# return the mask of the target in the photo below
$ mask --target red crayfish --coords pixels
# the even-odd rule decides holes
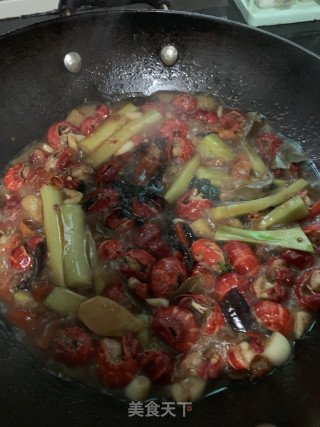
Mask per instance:
[[[126,386],[135,376],[138,366],[137,358],[139,353],[139,343],[132,332],[131,333],[122,337],[121,342],[115,339],[107,338],[101,339],[97,350],[96,363],[96,369],[99,377],[103,384],[106,384],[112,387],[118,387],[120,388]]]

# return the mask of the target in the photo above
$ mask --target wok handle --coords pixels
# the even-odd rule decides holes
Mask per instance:
[[[123,6],[140,3],[144,3],[157,8],[166,8],[170,7],[170,0],[142,0],[141,2],[138,0],[59,0],[58,10],[61,12],[67,11],[75,11],[79,9],[97,8],[114,7]]]

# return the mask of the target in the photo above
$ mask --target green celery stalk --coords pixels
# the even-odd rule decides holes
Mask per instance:
[[[200,166],[196,172],[196,174],[197,178],[202,179],[208,179],[211,183],[213,186],[220,187],[227,183],[228,182],[230,182],[235,179],[229,175],[225,172],[221,170],[207,167]]]
[[[93,273],[88,260],[86,244],[86,227],[84,213],[80,205],[72,204],[68,205],[60,206],[61,218],[63,224],[64,236],[64,251],[63,258],[64,272],[67,286],[73,288],[92,285],[93,283]]]
[[[90,266],[93,270],[101,265],[101,264],[97,251],[95,242],[92,235],[92,234],[88,227],[86,230],[86,252],[88,260],[89,260]]]
[[[78,307],[82,302],[86,301],[87,298],[72,291],[65,288],[56,287],[47,297],[44,301],[45,306],[51,310],[63,315],[76,315]]]
[[[101,265],[99,266],[98,266],[93,269],[94,281],[94,289],[96,294],[98,295],[102,295],[108,283],[108,275],[106,271],[104,269],[102,265]]]
[[[188,188],[190,182],[194,174],[200,163],[200,159],[199,155],[195,155],[192,159],[188,161],[182,170],[177,177],[173,182],[165,194],[164,198],[168,203],[172,203],[176,201]]]
[[[86,235],[86,244],[87,256],[89,260],[90,266],[93,272],[93,277],[94,289],[97,295],[101,295],[108,284],[116,280],[120,279],[119,275],[111,270],[106,271],[98,255],[95,242],[90,231],[87,228]]]
[[[160,121],[163,117],[159,111],[152,109],[147,112],[140,117],[134,120],[130,121],[123,126],[108,139],[103,142],[90,156],[88,159],[89,163],[91,161],[94,168],[98,167],[99,165],[107,160],[115,153],[131,138],[138,133]]]
[[[97,130],[88,136],[80,142],[80,147],[88,153],[91,153],[99,147],[103,142],[109,138],[125,124],[128,120],[125,115],[125,113],[130,112],[135,112],[138,108],[131,103],[128,103],[121,109],[105,121],[102,124]]]
[[[246,153],[249,157],[252,165],[252,168],[256,175],[260,176],[265,174],[269,171],[268,170],[265,164],[258,154],[256,150],[249,144],[245,141],[242,141],[242,147]]]
[[[249,230],[223,225],[217,225],[215,235],[215,240],[220,241],[227,241],[234,240],[258,244],[276,246],[295,249],[307,252],[313,252],[313,248],[311,243],[306,236],[300,227],[289,228],[285,229],[267,230]]]
[[[287,180],[277,179],[273,179],[272,182],[273,189],[269,190],[267,194],[269,196],[279,192],[282,189],[288,185],[288,181]]]
[[[64,286],[65,282],[63,264],[63,225],[62,227],[59,205],[63,203],[62,192],[48,185],[43,185],[40,190],[42,200],[44,219],[44,225],[46,237],[48,253],[48,259],[49,271],[52,282],[56,285],[60,286]]]
[[[217,134],[213,133],[208,135],[198,144],[196,149],[198,153],[204,156],[208,157],[213,156],[217,158],[221,158],[227,161],[231,161],[234,157],[232,152],[223,141],[219,138]]]
[[[272,181],[272,184],[276,185],[277,187],[281,187],[287,184],[287,180],[274,178]]]
[[[303,201],[300,196],[297,195],[275,208],[270,212],[259,220],[255,225],[259,229],[265,229],[277,224],[285,222],[294,222],[299,220],[306,216],[309,212],[308,208]]]
[[[227,205],[220,206],[211,209],[210,214],[213,220],[217,220],[222,219],[226,217],[242,215],[251,212],[264,210],[272,206],[276,206],[286,201],[295,195],[300,191],[306,186],[308,185],[308,182],[302,179],[298,179],[297,181],[285,188],[280,189],[277,193],[261,198],[239,203],[235,203]]]

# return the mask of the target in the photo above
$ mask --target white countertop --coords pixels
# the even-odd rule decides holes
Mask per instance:
[[[18,17],[23,15],[27,15],[35,13],[44,13],[52,10],[57,9],[59,0],[0,0],[0,19],[10,18],[14,17]]]

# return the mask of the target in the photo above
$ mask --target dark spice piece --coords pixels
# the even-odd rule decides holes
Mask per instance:
[[[189,189],[195,188],[199,191],[198,192],[203,194],[204,198],[206,198],[212,202],[220,201],[219,200],[220,191],[217,187],[213,186],[209,180],[204,178],[201,179],[193,177],[189,185]]]
[[[244,332],[251,330],[255,322],[250,310],[250,308],[244,297],[238,292],[236,288],[233,288],[227,293],[225,297],[221,302],[221,308],[224,316],[226,320],[231,327],[237,331]]]

